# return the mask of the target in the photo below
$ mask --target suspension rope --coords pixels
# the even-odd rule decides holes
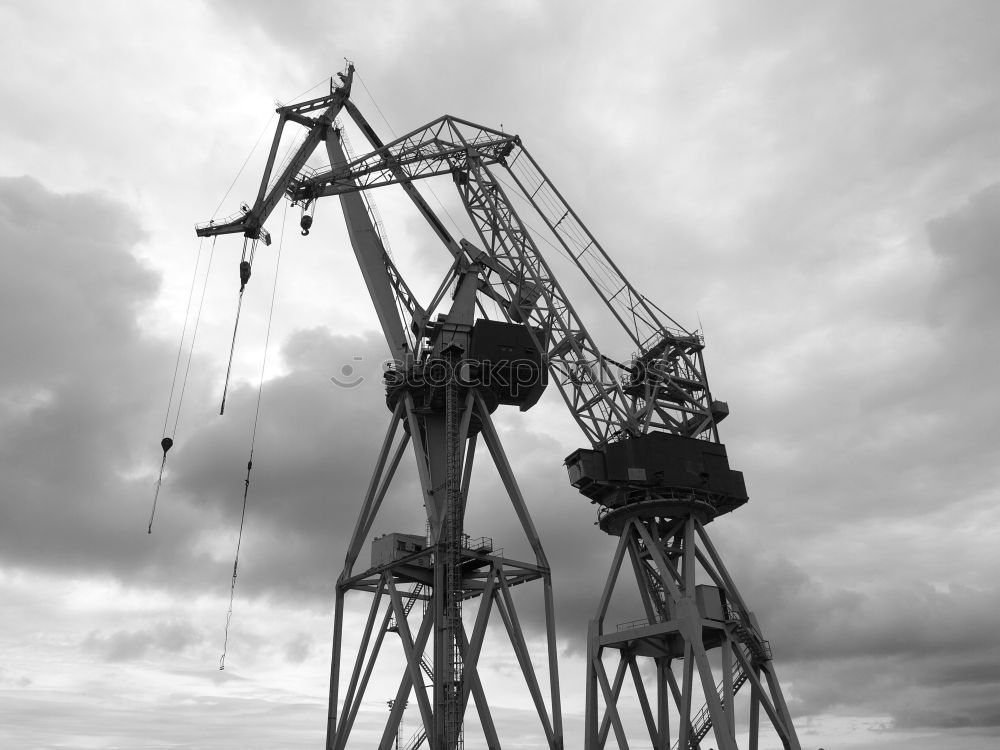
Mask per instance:
[[[162,484],[168,450],[173,446],[176,435],[196,339],[205,297],[215,246],[215,238],[213,238],[205,274],[205,278],[198,309],[195,319],[188,356],[176,409],[172,437],[166,435],[177,378],[190,312],[198,269],[201,260],[203,240],[199,242],[199,249],[191,285],[181,337],[178,350],[163,428],[163,437],[160,444],[163,452],[158,478],[156,482],[152,507],[146,534],[151,534],[158,498]]]
[[[398,136],[381,109],[359,73],[355,70],[355,75],[369,99],[395,140]],[[438,205],[444,213],[448,220],[456,231],[461,234],[463,230],[452,216],[429,182],[426,180],[424,185],[431,194]],[[419,189],[412,182],[414,189]]]
[[[178,428],[180,415],[180,407],[184,397],[194,350],[200,320],[206,295],[214,253],[217,236],[214,236],[211,248],[198,310],[196,317],[196,321],[192,336],[191,345],[187,361],[178,404],[178,409],[175,416],[173,435],[176,436]]]
[[[260,132],[253,146],[249,152],[230,185],[221,199],[212,215],[212,220],[216,216],[245,168],[258,147],[264,135],[267,131],[276,116],[274,112],[270,117]]]
[[[162,484],[162,479],[167,457],[167,452],[173,443],[172,439],[168,437],[164,437],[161,441],[161,445],[163,452],[158,478],[155,484],[155,489],[151,512],[148,523],[147,534],[152,534],[152,527],[155,515],[158,497]]]
[[[204,238],[201,238],[199,241],[195,267],[192,276],[188,299],[185,312],[185,316],[178,348],[165,417],[162,431],[165,437],[169,418],[181,359],[183,351],[183,346],[190,317],[192,301],[197,279],[198,269],[201,261]]]
[[[364,90],[366,94],[392,134],[394,139],[399,138],[379,106],[368,88],[364,82],[360,73],[355,69],[355,75]]]
[[[278,247],[272,293],[267,324],[256,407],[251,431],[249,456],[247,465],[240,524],[232,574],[229,606],[226,617],[223,648],[219,663],[219,669],[224,671],[228,642],[229,629],[232,618],[239,559],[246,513],[256,435],[260,409],[271,327],[272,323],[285,225],[287,217],[288,206],[286,202],[283,218],[281,233]]]
[[[263,127],[254,144],[224,195],[220,201],[212,215],[212,220],[216,216],[258,147],[264,135],[269,129],[277,114],[273,113]],[[322,85],[329,79],[325,77],[309,88],[293,97],[290,101],[294,102],[305,95]],[[279,105],[282,104],[276,100],[275,103]]]
[[[229,628],[233,614],[233,605],[234,599],[240,548],[241,544],[246,512],[248,494],[250,483],[250,475],[252,468],[252,459],[247,463],[247,471],[243,496],[243,504],[236,551],[231,582],[230,601],[226,617],[223,648],[219,663],[219,670],[225,670],[225,660],[227,652]]]
[[[248,237],[244,237],[244,245],[239,267],[240,285],[237,308],[231,345],[220,410],[222,416],[224,412],[236,342],[244,292],[251,275],[253,262],[258,241],[254,239],[251,244]],[[247,254],[248,244],[250,248],[249,261]]]
[[[325,76],[315,84],[288,100],[290,102],[296,102],[307,94],[319,87],[325,84],[330,80],[331,76]]]

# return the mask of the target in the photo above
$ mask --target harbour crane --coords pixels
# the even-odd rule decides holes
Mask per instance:
[[[379,747],[392,747],[407,699],[416,701],[422,724],[407,747],[455,750],[464,746],[464,722],[470,698],[475,705],[487,748],[507,746],[492,714],[478,662],[492,610],[500,615],[547,747],[560,750],[564,743],[551,569],[491,415],[502,404],[529,410],[552,382],[589,443],[565,459],[571,485],[598,507],[598,528],[618,540],[587,636],[585,750],[604,748],[613,732],[619,748],[630,747],[628,717],[637,714],[653,748],[699,748],[711,732],[720,750],[735,750],[742,735],[757,749],[762,713],[786,749],[800,748],[762,630],[705,530],[709,523],[748,501],[742,473],[731,469],[717,430],[729,407],[712,396],[705,370],[703,336],[680,325],[635,289],[515,135],[446,115],[385,143],[350,98],[355,68],[350,64],[324,96],[277,107],[278,123],[256,199],[228,220],[197,225],[197,235],[243,234],[246,243],[270,242],[264,224],[283,197],[302,207],[301,232],[309,233],[317,200],[338,195],[352,246],[392,357],[385,379],[390,420],[336,585],[334,634],[326,749],[349,748],[356,717],[387,633],[397,634],[406,660]],[[451,257],[439,289],[427,305],[421,305],[395,265],[367,192],[388,185],[399,185]],[[507,558],[486,538],[471,539],[464,527],[478,440],[484,442],[534,556],[524,561]],[[356,570],[364,545],[408,444],[413,448],[427,521],[427,535],[392,533],[372,541],[370,567]],[[543,223],[551,245],[577,268],[613,319],[628,357],[604,355],[541,251],[536,231],[521,217],[522,210]],[[510,589],[540,580],[546,639],[547,699],[530,654]],[[421,179],[450,177],[475,232],[471,238],[453,236],[417,188]],[[347,592],[371,594],[366,623],[343,696],[340,683],[349,658],[342,643]],[[622,577],[634,580],[642,617],[613,627],[605,619]],[[355,155],[346,142],[341,116],[347,115],[371,146],[367,154]],[[276,164],[281,137],[289,125],[306,130],[298,146],[281,165]],[[306,164],[322,143],[330,164],[318,170]],[[625,678],[631,678],[638,705],[625,706]],[[461,614],[478,599],[470,633]],[[737,693],[746,685],[750,696],[737,707]],[[632,575],[621,575],[626,557]]]

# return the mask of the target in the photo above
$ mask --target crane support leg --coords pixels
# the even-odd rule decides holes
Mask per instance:
[[[606,584],[588,634],[587,695],[585,734],[585,750],[603,749],[612,729],[620,749],[627,748],[627,738],[640,729],[625,725],[622,688],[626,671],[631,671],[644,727],[655,750],[697,750],[711,733],[718,750],[739,750],[738,736],[748,734],[748,748],[758,748],[761,709],[786,750],[801,750],[773,665],[769,645],[706,532],[703,504],[692,503],[687,513],[675,496],[669,501],[632,501],[602,519],[602,529],[620,535]],[[608,626],[609,617],[618,611],[616,593],[631,578],[638,589],[644,617]],[[650,659],[656,676],[651,701],[639,666],[643,659]],[[743,684],[749,684],[751,696],[748,712],[738,711],[735,698]],[[618,651],[619,665],[613,680],[609,680],[604,659],[608,651]],[[633,562],[628,573],[623,572],[626,553]],[[670,746],[671,726],[677,726],[677,740]],[[672,663],[680,661],[680,675],[674,675]]]
[[[489,405],[477,391],[457,388],[439,411],[426,395],[408,393],[394,402],[393,413],[359,514],[337,588],[334,656],[332,670],[328,750],[341,750],[352,745],[355,718],[376,674],[388,632],[399,633],[405,665],[379,747],[389,750],[395,742],[407,700],[420,706],[421,726],[414,738],[432,750],[459,750],[465,743],[464,719],[471,699],[475,704],[486,748],[501,748],[503,727],[495,724],[485,686],[478,670],[479,654],[486,639],[491,611],[498,613],[538,717],[539,729],[549,750],[563,750],[563,743],[551,577],[546,557],[532,519],[490,415]],[[476,499],[469,469],[480,434],[533,556],[523,562],[493,551],[492,544],[470,539],[464,530],[464,509]],[[381,506],[403,455],[412,444],[431,538],[389,534],[421,541],[413,551],[380,559],[374,550],[381,536],[373,542],[372,568],[356,571],[362,542],[380,531]],[[510,589],[540,579],[546,619],[548,686],[537,673]],[[344,616],[356,591],[374,596],[358,649],[345,645]],[[460,617],[461,608],[480,596],[475,626],[467,633]],[[357,655],[345,685],[339,685],[342,658],[353,650]],[[418,630],[410,625],[412,603],[422,601],[426,610]]]

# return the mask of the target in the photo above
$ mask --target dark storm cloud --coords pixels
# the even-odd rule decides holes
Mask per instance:
[[[5,181],[0,195],[4,233],[12,244],[19,275],[4,276],[4,349],[18,354],[4,375],[3,482],[3,556],[9,564],[110,572],[125,581],[153,581],[165,587],[221,587],[239,523],[252,420],[258,395],[255,385],[234,383],[224,418],[211,417],[213,384],[206,383],[196,358],[184,417],[185,427],[169,455],[153,536],[142,533],[152,494],[150,470],[172,355],[169,346],[144,339],[134,321],[157,288],[156,277],[138,265],[129,251],[143,234],[120,206],[99,196],[61,196],[27,179]],[[266,382],[262,396],[240,569],[240,594],[301,598],[325,607],[389,416],[379,378],[385,343],[377,335],[337,336],[324,329],[301,330],[282,345],[281,356],[288,373]],[[567,600],[589,589],[591,574],[572,557],[582,537],[601,534],[591,525],[591,510],[564,482],[561,447],[541,434],[533,441],[510,434],[507,446]],[[481,445],[482,475],[469,519],[510,549],[528,547]],[[423,529],[412,455],[408,452],[375,532]],[[120,657],[145,634],[94,635],[89,646]],[[330,377],[363,381],[353,388],[337,387]],[[136,461],[147,467],[134,477]]]
[[[913,658],[932,653],[962,654],[969,658],[974,653],[1000,647],[1000,636],[989,616],[1000,606],[1000,591],[968,587],[956,582],[944,589],[925,583],[881,583],[876,576],[834,589],[808,576],[792,561],[769,555],[751,555],[747,549],[737,549],[731,555],[738,581],[780,653],[789,659],[816,660],[865,656]]]
[[[0,219],[3,223],[8,269],[1,283],[6,314],[0,322],[7,359],[1,376],[8,394],[31,383],[41,389],[69,379],[79,362],[88,360],[118,336],[136,336],[134,321],[137,312],[158,290],[158,279],[126,252],[145,236],[124,207],[101,195],[54,195],[30,177],[3,178],[0,184]]]
[[[993,348],[981,345],[994,342],[1000,331],[997,321],[998,306],[995,281],[1000,275],[1000,255],[997,251],[997,239],[1000,235],[1000,184],[994,184],[970,196],[965,204],[953,212],[928,222],[927,230],[932,248],[941,265],[937,283],[930,298],[931,320],[940,325],[950,325],[959,331],[966,326],[972,326],[972,330],[988,336],[985,342],[980,336],[969,342],[968,350]],[[994,347],[992,352],[983,353],[997,355]]]
[[[902,713],[893,725],[901,729],[943,729],[947,730],[985,728],[995,729],[1000,726],[1000,708],[995,701],[970,696],[971,700],[967,701],[959,710],[951,712],[933,707],[928,708],[910,709]]]
[[[991,242],[997,235],[998,189],[994,186],[954,200],[966,204],[926,225],[931,253],[924,249],[921,225],[910,247],[915,262],[925,263],[928,271],[917,285],[899,268],[900,284],[889,275],[872,294],[850,300],[846,322],[835,315],[814,328],[790,329],[769,358],[744,374],[751,380],[736,384],[743,396],[734,403],[734,419],[725,428],[737,427],[736,448],[759,469],[747,479],[751,495],[764,502],[752,507],[780,524],[856,524],[859,518],[871,520],[937,513],[943,500],[955,507],[996,486],[999,444],[985,414],[995,413],[1000,401],[992,384],[1000,364],[995,294],[990,281],[1000,271]],[[907,311],[903,320],[879,314],[886,297],[903,294],[897,308]],[[861,327],[852,322],[859,315],[868,321]],[[785,498],[779,506],[768,498]],[[799,294],[808,296],[811,284]]]
[[[246,543],[241,556],[241,586],[246,585],[245,592],[265,591],[284,596],[319,596],[323,602],[332,590],[333,573],[342,564],[344,547],[357,517],[379,445],[390,418],[380,380],[384,344],[378,336],[337,336],[322,328],[295,333],[281,350],[290,372],[264,384],[247,505]],[[173,486],[187,501],[209,514],[223,517],[222,525],[235,532],[240,520],[251,426],[257,398],[257,388],[244,384],[233,390],[225,411],[232,422],[216,419],[192,436],[177,455]],[[342,377],[345,364],[363,381],[353,388],[338,387],[330,377]],[[406,493],[410,481],[403,471],[393,493]]]
[[[11,251],[7,271],[0,280],[0,341],[7,356],[0,382],[0,451],[1,557],[7,564],[110,573],[127,581],[144,580],[180,587],[223,581],[224,559],[232,556],[242,499],[251,421],[258,397],[256,386],[235,383],[225,418],[210,418],[215,385],[206,383],[204,363],[195,357],[185,405],[185,427],[170,454],[152,537],[144,533],[155,477],[151,474],[174,355],[169,346],[144,338],[134,322],[158,288],[157,278],[130,253],[143,234],[124,207],[100,195],[56,195],[29,178],[0,180],[0,229]],[[381,343],[375,338],[335,337],[320,328],[293,335],[282,351],[291,372],[266,384],[258,433],[247,532],[262,535],[245,550],[249,570],[260,563],[261,575],[247,577],[247,584],[296,592],[328,590],[331,570],[352,523],[387,416],[379,385]],[[329,379],[346,365],[356,366],[366,381],[355,390],[337,388]]]
[[[159,280],[132,254],[144,235],[129,211],[103,194],[54,194],[31,178],[5,178],[0,181],[0,229],[10,250],[7,271],[0,280],[0,340],[7,359],[0,380],[0,458],[4,467],[0,477],[0,557],[6,565],[37,570],[106,573],[131,582],[205,585],[212,569],[204,551],[192,548],[207,522],[188,504],[172,504],[167,489],[154,536],[144,533],[152,499],[163,408],[174,358],[171,347],[142,335],[135,321],[150,308]],[[196,361],[187,400],[197,410],[203,406],[208,389]]]
[[[161,349],[141,339],[134,319],[158,288],[157,277],[138,263],[129,251],[144,235],[123,207],[100,194],[55,195],[30,178],[0,179],[0,226],[7,249],[7,271],[0,280],[0,340],[6,356],[0,379],[0,404],[4,417],[0,432],[0,453],[3,463],[0,496],[6,521],[0,526],[1,554],[6,561],[59,567],[78,563],[99,567],[138,555],[139,538],[125,533],[130,521],[124,499],[139,487],[124,477],[140,454],[135,428],[151,417],[148,387],[163,386],[152,367]]]
[[[147,628],[124,631],[117,631],[106,634],[94,632],[88,635],[81,645],[84,649],[95,653],[107,661],[128,661],[140,659],[152,652],[159,652],[168,654],[180,652],[202,642],[202,635],[189,621],[171,620],[154,624]]]
[[[943,586],[906,579],[906,557],[893,555],[889,544],[882,555],[872,550],[865,559],[869,568],[853,580],[842,578],[836,584],[810,575],[792,560],[763,551],[753,538],[726,536],[714,538],[727,555],[727,563],[742,593],[757,614],[766,637],[770,640],[781,677],[791,686],[790,700],[796,715],[812,715],[841,711],[849,714],[892,716],[899,726],[912,722],[912,705],[934,705],[938,716],[961,721],[971,693],[994,690],[1000,671],[1000,635],[995,626],[995,613],[1000,607],[1000,592],[991,581],[988,587],[964,585],[960,579]]]
[[[940,684],[934,679],[949,658],[926,653],[906,661],[874,656],[842,658],[816,661],[806,669],[795,663],[776,661],[783,682],[791,687],[789,696],[792,713],[800,716],[839,713],[857,717],[888,718],[886,729],[903,730],[939,728],[997,727],[996,704],[983,697],[997,694],[998,683],[992,682],[972,685],[959,681]]]
[[[285,659],[290,663],[296,664],[301,663],[316,655],[314,645],[307,635],[300,633],[285,643]]]
[[[933,674],[929,676],[927,682],[932,685],[956,685],[963,684],[975,686],[1000,685],[1000,658],[983,659],[977,655],[972,655],[969,659],[939,666]],[[985,653],[992,655],[992,650],[986,648]]]

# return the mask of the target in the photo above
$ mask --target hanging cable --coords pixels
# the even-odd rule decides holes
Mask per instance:
[[[252,468],[256,434],[260,409],[271,327],[272,323],[280,263],[288,204],[286,203],[282,224],[281,234],[278,247],[270,307],[268,317],[256,407],[251,431],[249,455],[245,480],[241,517],[231,582],[230,600],[225,622],[224,642],[219,664],[219,669],[224,671],[228,642],[229,627],[232,619],[239,558],[247,506],[247,502]]]
[[[237,309],[231,346],[220,409],[220,415],[224,414],[225,405],[233,360],[244,291],[251,276],[252,266],[257,245],[256,238],[250,243],[249,238],[245,237],[241,261],[239,266],[240,284]],[[249,260],[247,254],[248,244],[250,249]]]
[[[233,603],[234,601],[240,548],[241,544],[246,512],[248,494],[250,483],[250,475],[252,468],[252,459],[247,463],[247,472],[245,480],[245,485],[243,497],[243,502],[240,526],[231,582],[230,600],[226,618],[223,648],[219,663],[219,670],[225,670],[225,661],[228,645],[228,634],[233,612]]]
[[[183,401],[186,390],[199,324],[202,313],[208,285],[217,237],[215,236],[210,251],[202,292],[193,332],[180,394],[177,411],[175,415],[173,434],[176,437],[178,429],[180,414],[180,407]]]
[[[168,452],[173,445],[176,434],[196,339],[215,247],[215,238],[213,238],[198,310],[195,319],[185,371],[175,413],[175,419],[171,437],[166,434],[183,348],[198,271],[201,259],[203,241],[199,241],[199,248],[183,325],[164,422],[163,431],[164,436],[160,443],[163,453],[158,478],[155,484],[154,498],[146,533],[151,534],[151,532]]]
[[[398,139],[396,132],[393,128],[371,93],[360,74],[355,70],[355,76],[371,102],[393,136],[394,139]],[[425,181],[425,186],[456,231],[461,234],[463,230],[452,216],[433,188],[429,183],[431,181]],[[413,185],[414,189],[417,189],[417,185]]]
[[[315,89],[325,84],[331,78],[328,76],[324,76],[322,79],[312,86],[296,95],[287,101],[292,102],[296,102],[307,94],[308,94]]]
[[[168,401],[162,432],[165,436],[169,419],[180,363],[182,357],[184,340],[185,340],[187,327],[189,322],[192,302],[197,279],[198,270],[201,260],[204,238],[199,241],[198,250],[194,271],[192,277],[188,300],[186,305],[185,316],[178,348]]]
[[[356,69],[355,75],[370,100],[384,122],[392,134],[394,138],[398,138],[398,136],[374,98],[367,86],[366,86],[360,73]]]
[[[168,450],[173,446],[173,440],[168,437],[164,437],[161,441],[161,446],[163,453],[158,478],[155,485],[154,497],[147,530],[147,534],[151,534],[159,492],[162,485],[163,471],[164,473]]]
[[[264,135],[267,131],[277,114],[272,114],[260,132],[253,146],[238,171],[233,180],[220,201],[212,215],[213,220],[218,213],[226,199],[229,195],[249,161],[258,147]]]

